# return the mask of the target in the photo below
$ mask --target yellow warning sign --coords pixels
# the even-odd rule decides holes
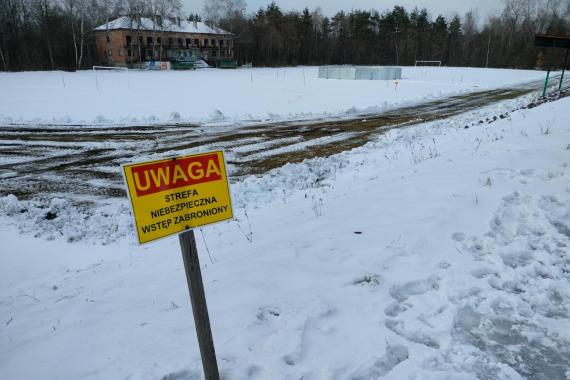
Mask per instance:
[[[233,218],[228,179],[222,150],[195,155],[177,157],[155,161],[123,165],[123,172],[135,221],[139,244],[146,243],[193,228]]]

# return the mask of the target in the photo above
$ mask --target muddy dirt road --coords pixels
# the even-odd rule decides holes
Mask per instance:
[[[246,174],[261,174],[289,162],[299,162],[305,159],[320,156],[325,157],[363,145],[386,130],[449,117],[489,105],[503,100],[512,99],[537,91],[541,83],[531,82],[517,87],[477,92],[443,99],[372,115],[361,115],[352,121],[347,119],[259,124],[254,125],[213,127],[198,125],[170,125],[103,127],[79,126],[0,126],[0,195],[14,194],[23,199],[39,196],[62,197],[79,202],[89,202],[110,197],[125,196],[119,165],[131,161],[183,154],[199,150],[220,149],[225,150],[233,181]]]

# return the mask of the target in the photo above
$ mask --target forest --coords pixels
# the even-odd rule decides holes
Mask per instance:
[[[0,0],[0,71],[36,70],[73,70],[90,68],[98,62],[92,29],[122,15],[130,15],[134,18],[155,15],[203,21],[230,31],[235,35],[235,58],[241,63],[251,63],[255,66],[278,66],[346,64],[413,65],[419,60],[436,60],[447,66],[493,67],[500,68],[528,68],[561,67],[564,51],[548,51],[533,47],[534,34],[570,35],[570,0],[504,0],[502,11],[492,15],[481,15],[475,10],[449,17],[431,14],[428,8],[405,9],[402,5],[383,10],[355,9],[326,16],[320,9],[284,10],[273,2],[253,13],[247,13],[245,0],[207,0],[201,13],[184,15],[181,0]]]

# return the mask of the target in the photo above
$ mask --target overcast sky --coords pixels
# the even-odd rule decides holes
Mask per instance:
[[[302,10],[306,5],[310,9],[320,6],[324,14],[328,16],[333,16],[338,10],[363,9],[376,9],[381,12],[387,9],[391,9],[395,5],[401,5],[410,10],[416,6],[419,8],[426,7],[431,15],[443,14],[445,17],[455,13],[462,15],[470,9],[474,9],[478,10],[478,14],[482,18],[501,9],[503,4],[502,0],[400,0],[396,1],[388,0],[353,0],[349,1],[345,0],[274,0],[283,10],[289,10],[293,9]],[[203,7],[204,0],[183,0],[186,12],[201,12]],[[261,7],[266,7],[272,0],[246,0],[248,13],[254,12]]]

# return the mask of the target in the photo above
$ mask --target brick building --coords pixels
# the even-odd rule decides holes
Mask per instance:
[[[189,22],[185,20],[175,19],[162,20],[158,17],[136,19],[124,16],[99,26],[94,29],[99,64],[111,66],[125,66],[129,64],[150,61],[194,61],[202,58],[207,61],[226,60],[233,60],[233,34],[218,28],[213,28],[202,22]]]

